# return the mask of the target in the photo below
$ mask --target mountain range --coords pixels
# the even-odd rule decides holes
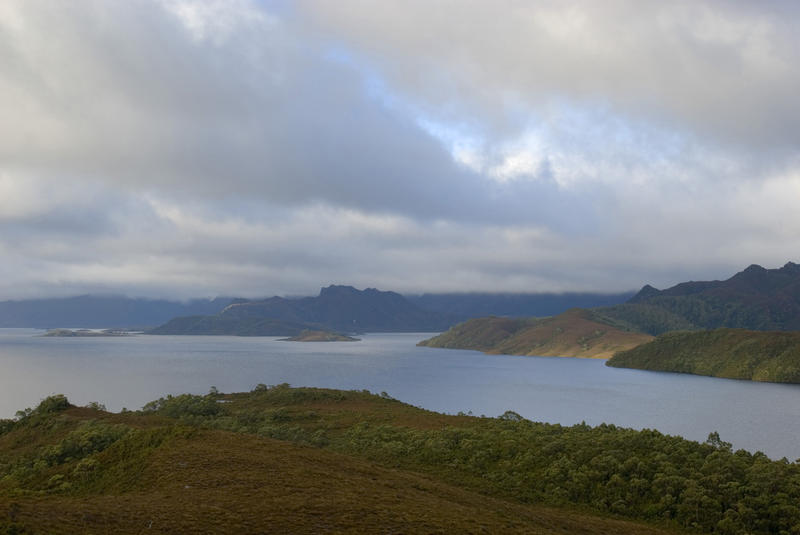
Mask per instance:
[[[236,314],[231,313],[225,321],[213,318],[231,304],[243,305],[240,309],[242,314],[255,317],[263,313],[272,314],[272,327],[250,318],[241,329],[262,332],[276,326],[279,321],[294,323],[283,334],[298,333],[311,324],[316,325],[320,320],[299,320],[308,315],[308,303],[301,298],[246,299],[225,297],[184,301],[108,296],[83,295],[73,297],[20,300],[0,302],[0,328],[22,327],[33,328],[141,328],[161,325],[174,318],[182,317],[183,330],[190,328],[197,332],[218,330],[228,332]],[[622,303],[632,296],[631,292],[626,294],[569,293],[565,294],[483,293],[406,295],[405,299],[411,304],[437,318],[446,317],[450,323],[488,315],[519,317],[555,315],[574,307],[606,306]],[[345,291],[337,293],[334,286],[330,288],[334,295],[326,296],[327,313],[310,312],[312,316],[328,322],[336,313],[336,298],[341,296],[344,316],[353,315],[347,303],[352,300]],[[389,308],[385,311],[371,311],[369,319],[398,313],[399,294],[393,294],[393,300],[385,300]],[[425,331],[442,326],[438,319],[422,323]],[[350,331],[353,327],[336,320],[339,330]],[[379,323],[388,323],[384,317]]]
[[[469,292],[467,293],[428,293],[421,295],[405,295],[411,302],[421,308],[455,317],[462,321],[471,318],[490,316],[519,317],[541,317],[558,315],[572,308],[591,308],[612,306],[627,302],[636,292],[613,293],[609,294],[584,292],[552,293],[483,293]]]
[[[307,329],[346,332],[432,332],[444,330],[454,323],[455,319],[444,314],[424,310],[397,293],[369,288],[362,291],[350,286],[332,285],[321,289],[318,296],[291,299],[280,297],[258,300],[236,300],[216,315],[200,317],[178,317],[151,331],[152,334],[221,334],[238,335],[293,336]]]
[[[75,297],[38,299],[0,302],[0,327],[5,328],[21,327],[32,328],[83,328],[87,327],[114,328],[150,327],[167,321],[177,316],[215,314],[231,303],[232,298],[195,299],[184,302],[155,299],[133,298],[121,296],[100,296],[84,295]]]
[[[753,376],[794,380],[798,351],[781,352],[781,360],[772,359],[775,347],[783,347],[786,334],[754,331],[800,331],[800,266],[790,262],[781,268],[769,270],[755,264],[723,281],[685,282],[662,291],[647,285],[625,303],[591,309],[574,309],[550,318],[508,318],[488,317],[469,320],[438,336],[419,344],[431,347],[478,350],[490,353],[549,356],[572,356],[606,358],[625,350],[631,358],[611,360],[623,368],[630,362],[637,362],[630,367],[680,371],[704,368],[711,353],[717,355],[707,374],[724,373],[726,377],[749,378],[748,373]],[[758,346],[765,360],[759,372],[749,355]],[[728,354],[736,361],[736,376],[721,363]],[[757,339],[744,350],[743,341],[748,338]],[[687,336],[671,336],[674,331],[684,331]],[[703,334],[710,329],[719,329],[712,335]],[[674,356],[670,359],[663,358],[666,352]],[[660,337],[649,343],[653,336]]]
[[[620,327],[656,335],[670,331],[712,329],[723,327],[764,331],[771,330],[781,331],[800,330],[800,265],[790,261],[781,268],[767,269],[754,264],[724,281],[689,281],[661,291],[647,284],[626,303],[593,310],[597,315]]]
[[[358,290],[350,286],[333,285],[322,289],[318,296],[298,298],[236,299],[231,298],[197,299],[185,302],[112,296],[92,296],[0,302],[0,327],[75,328],[126,328],[162,325],[152,332],[176,334],[196,334],[295,335],[306,329],[349,332],[404,331],[442,331],[459,321],[489,315],[515,317],[557,315],[572,307],[591,308],[594,320],[623,330],[657,335],[676,330],[699,330],[725,327],[758,330],[800,330],[800,265],[790,262],[780,268],[769,270],[755,264],[723,281],[689,281],[661,291],[647,284],[637,294],[496,294],[484,293],[403,295],[374,289]]]

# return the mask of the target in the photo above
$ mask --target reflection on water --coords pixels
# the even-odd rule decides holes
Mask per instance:
[[[765,384],[685,375],[607,368],[602,360],[484,355],[478,352],[415,347],[427,334],[368,334],[360,342],[322,343],[283,343],[274,338],[143,336],[112,338],[46,338],[34,336],[42,331],[0,328],[0,417],[11,417],[17,409],[35,405],[45,395],[64,392],[77,405],[99,400],[112,410],[140,408],[144,403],[168,393],[206,393],[212,384],[222,391],[247,391],[259,383],[385,391],[400,400],[432,410],[454,413],[459,411],[496,416],[510,409],[529,419],[571,425],[582,421],[594,425],[604,422],[626,427],[649,428],[702,441],[714,429],[736,448],[763,451],[774,458],[800,459],[800,385]]]

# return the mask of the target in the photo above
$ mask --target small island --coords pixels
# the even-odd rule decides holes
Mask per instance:
[[[783,383],[800,383],[800,332],[756,331],[741,329],[720,328],[715,330],[695,332],[674,332],[661,335],[653,341],[614,355],[606,364],[610,366],[648,370],[684,373],[724,378]]]
[[[131,334],[127,331],[107,329],[103,330],[79,329],[70,329],[61,328],[57,329],[52,329],[43,334],[44,337],[115,337],[128,336]]]
[[[352,337],[342,334],[329,331],[317,330],[304,330],[297,335],[279,340],[279,341],[302,342],[349,342],[360,341],[360,339]]]

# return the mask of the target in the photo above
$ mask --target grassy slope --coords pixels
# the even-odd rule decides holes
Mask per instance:
[[[644,334],[624,331],[606,323],[600,323],[590,311],[579,309],[573,309],[551,318],[525,320],[495,317],[475,319],[458,325],[443,334],[420,343],[425,346],[444,348],[473,349],[495,354],[605,358],[612,356],[615,352],[631,348],[651,340],[652,336]]]
[[[718,329],[711,331],[666,333],[649,343],[618,354],[607,362],[611,366],[677,372],[728,378],[775,382],[800,383],[800,332],[769,332],[734,329]]]
[[[161,405],[156,412],[115,414],[84,408],[33,412],[15,425],[5,420],[0,428],[0,533],[258,533],[382,532],[393,533],[498,533],[655,534],[668,532],[649,526],[568,509],[522,503],[485,484],[481,475],[462,474],[450,467],[369,460],[370,454],[345,445],[347,434],[368,424],[430,433],[445,426],[481,426],[484,419],[440,415],[363,393],[277,388],[267,391],[225,396],[225,404],[218,403],[219,397],[178,397]],[[295,441],[277,440],[269,435]]]

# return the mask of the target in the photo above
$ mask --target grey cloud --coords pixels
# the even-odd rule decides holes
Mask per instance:
[[[25,93],[27,106],[9,110],[11,118],[0,131],[5,143],[0,156],[5,163],[57,177],[67,169],[76,180],[83,176],[120,187],[156,189],[190,197],[261,196],[269,200],[296,203],[320,200],[378,210],[414,211],[427,216],[456,216],[463,210],[480,215],[474,192],[484,188],[479,178],[459,169],[437,142],[424,136],[411,122],[397,117],[366,97],[359,75],[298,50],[298,42],[287,43],[279,23],[266,24],[225,43],[196,42],[178,22],[150,3],[83,3],[84,10],[62,5],[58,14],[45,14],[52,6],[25,2],[21,10],[34,22],[16,46],[6,45],[0,53],[12,63],[27,63],[34,75],[5,72],[5,85],[18,95]],[[53,30],[62,35],[67,43],[51,41]]]
[[[663,287],[687,279],[720,278],[753,262],[781,266],[800,246],[795,201],[800,194],[800,167],[794,154],[800,120],[787,94],[797,86],[796,45],[787,25],[798,16],[792,4],[756,8],[749,4],[539,3],[393,3],[351,2],[290,4],[273,16],[260,4],[241,1],[200,29],[182,23],[173,8],[181,3],[80,1],[60,5],[32,0],[0,3],[0,107],[5,119],[0,125],[0,248],[4,259],[0,297],[107,291],[156,296],[308,294],[331,282],[409,291],[469,291],[628,290],[647,282]],[[426,119],[464,127],[477,138],[474,166],[455,161],[451,145],[421,125]],[[496,173],[506,163],[514,172]]]
[[[800,140],[800,112],[793,103],[800,84],[798,36],[795,27],[800,10],[795,2],[644,2],[632,0],[552,2],[428,2],[418,1],[381,3],[353,0],[342,2],[304,2],[305,15],[334,41],[346,43],[368,60],[394,84],[435,104],[454,107],[462,114],[477,113],[499,125],[514,126],[515,119],[506,117],[502,101],[521,102],[537,109],[553,98],[608,104],[619,114],[641,117],[704,137],[747,146],[795,148]]]

